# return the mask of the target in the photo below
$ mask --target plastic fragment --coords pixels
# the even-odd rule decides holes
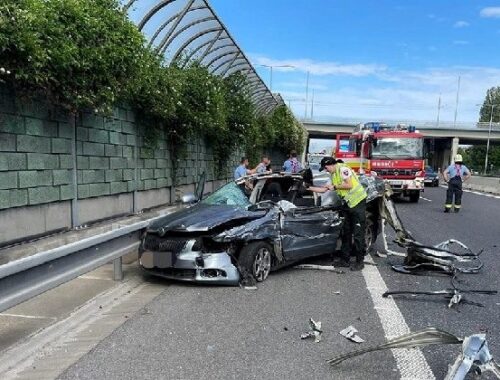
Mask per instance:
[[[339,334],[352,341],[356,343],[362,343],[366,341],[357,335],[358,330],[353,326],[351,325],[346,328],[340,331]]]

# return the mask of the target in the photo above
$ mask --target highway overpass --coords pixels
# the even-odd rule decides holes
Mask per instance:
[[[419,126],[417,122],[417,130],[421,132],[425,137],[425,149],[429,165],[436,167],[442,167],[449,164],[453,155],[456,154],[459,144],[468,145],[486,144],[489,135],[491,145],[500,145],[500,126],[496,122],[490,133],[488,123],[481,123],[477,126],[472,125],[468,127],[461,125],[454,126],[448,123],[438,127],[423,125]],[[308,133],[308,140],[312,138],[335,139],[337,134],[347,133],[351,133],[356,125],[355,123],[331,123],[308,121],[301,121]]]

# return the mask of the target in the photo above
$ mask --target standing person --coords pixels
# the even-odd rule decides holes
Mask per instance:
[[[443,173],[444,180],[448,183],[448,187],[446,195],[446,199],[444,213],[450,212],[454,202],[454,211],[459,212],[461,208],[461,200],[463,191],[462,186],[463,182],[467,181],[471,176],[471,172],[462,162],[462,157],[459,153],[454,158],[454,163],[449,166]]]
[[[298,173],[302,168],[300,163],[297,158],[297,152],[293,149],[290,153],[289,159],[286,160],[283,165],[283,171],[290,173]]]
[[[248,169],[249,162],[247,157],[242,157],[240,161],[240,165],[235,169],[234,174],[234,179],[236,180],[241,177],[251,174],[255,173],[256,169]]]
[[[327,170],[331,175],[331,183],[323,187],[318,187],[310,186],[309,190],[320,193],[323,193],[329,190],[333,190],[347,203],[347,207],[345,211],[345,220],[342,229],[342,237],[341,260],[336,266],[347,267],[350,265],[350,256],[355,256],[355,263],[351,266],[351,270],[358,271],[364,269],[364,257],[366,253],[365,235],[366,217],[366,202],[367,194],[354,171],[342,162],[342,160],[336,160],[332,157],[324,157],[321,161],[320,171]]]
[[[261,162],[259,163],[255,169],[256,173],[260,174],[263,173],[268,172],[272,172],[271,168],[270,167],[271,161],[269,157],[270,156],[264,155],[261,158]]]

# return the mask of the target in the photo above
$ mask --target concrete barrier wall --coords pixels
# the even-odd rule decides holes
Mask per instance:
[[[463,187],[466,189],[496,194],[500,194],[500,178],[475,176],[472,176],[468,181],[464,183]]]
[[[207,188],[211,190],[232,177],[242,152],[236,151],[222,163],[216,162],[211,147],[203,140],[199,138],[188,143],[181,154],[174,151],[163,133],[159,136],[158,145],[153,149],[145,144],[145,132],[150,126],[138,121],[133,111],[127,107],[116,107],[112,116],[105,117],[88,112],[80,112],[74,117],[40,100],[21,100],[12,90],[0,85],[0,244],[61,229],[171,203],[183,192],[193,190],[200,174],[206,172]]]

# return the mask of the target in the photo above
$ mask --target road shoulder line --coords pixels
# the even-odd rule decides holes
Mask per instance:
[[[134,276],[128,280],[100,294],[89,301],[66,318],[40,331],[23,342],[8,349],[0,355],[0,377],[5,380],[21,378],[43,378],[52,379],[56,378],[65,370],[76,362],[133,315],[163,291],[166,287],[153,284],[145,283],[141,276]]]

